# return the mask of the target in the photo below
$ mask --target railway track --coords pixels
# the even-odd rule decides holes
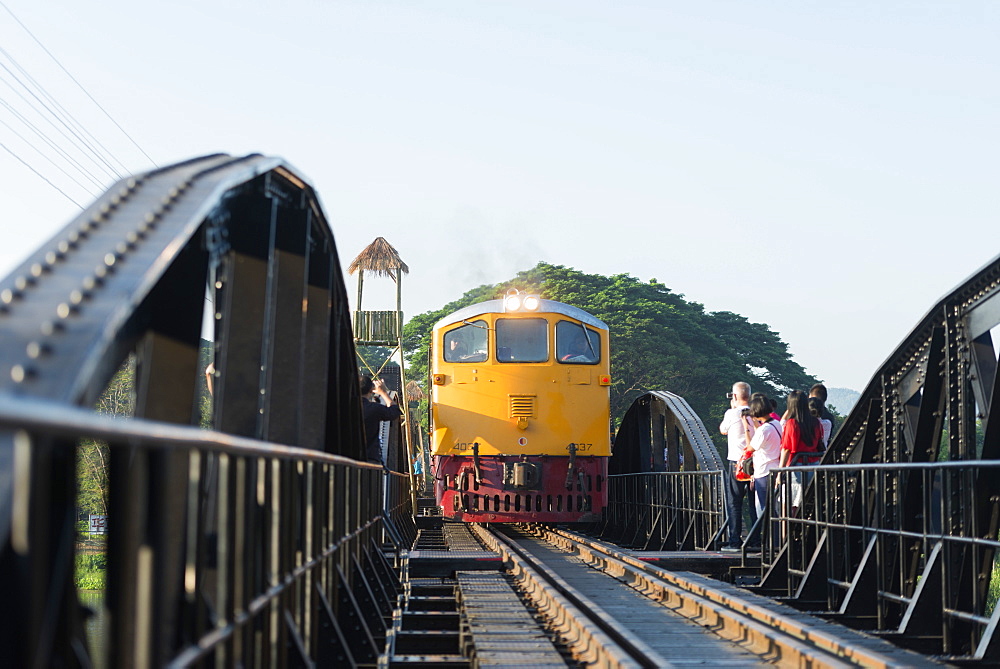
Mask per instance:
[[[454,572],[460,653],[469,659],[463,666],[557,666],[662,667],[697,664],[710,666],[887,667],[943,666],[939,661],[896,647],[886,641],[831,623],[730,585],[688,572],[667,572],[620,549],[571,532],[536,526],[470,526],[470,532],[488,551],[498,555],[508,576],[466,570],[468,563]],[[464,539],[460,547],[466,557],[470,546]],[[462,665],[453,657],[449,666]]]

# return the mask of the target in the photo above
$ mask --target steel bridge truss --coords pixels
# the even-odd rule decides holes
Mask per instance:
[[[802,608],[879,635],[921,652],[966,660],[1000,661],[1000,642],[996,641],[1000,615],[991,587],[998,589],[994,572],[1000,550],[1000,411],[992,412],[1000,379],[995,332],[1000,321],[1000,261],[998,257],[937,303],[881,366],[833,441],[821,465],[782,470],[773,478],[769,509],[756,528],[765,541],[758,589]],[[683,401],[667,393],[651,393],[638,399],[629,411],[616,438],[609,491],[610,503],[603,532],[627,545],[652,550],[706,548],[704,525],[721,522],[722,496],[712,494],[711,472],[689,470],[721,469],[721,463],[711,466],[709,451],[718,456]],[[802,508],[792,508],[792,473],[799,473],[806,482]],[[720,516],[716,521],[696,512],[703,503]]]
[[[783,595],[794,604],[885,636],[926,653],[993,661],[1000,659],[1000,647],[995,634],[1000,615],[989,595],[997,555],[1000,518],[1000,414],[991,412],[1000,381],[993,331],[1000,322],[1000,257],[938,302],[879,369],[832,443],[820,467],[795,469],[803,473],[815,472],[801,509],[794,513],[787,496],[792,486],[780,486],[770,522],[763,527],[771,549],[765,551],[762,590]],[[783,472],[777,480],[786,481],[791,472]]]
[[[599,531],[602,536],[622,545],[648,550],[697,550],[711,547],[724,527],[722,474],[725,465],[700,419],[683,397],[664,391],[652,391],[638,398],[625,415],[615,438],[615,447],[609,465],[608,493],[609,503]]]
[[[238,159],[218,154],[167,167],[119,182],[0,284],[0,561],[6,581],[0,640],[13,666],[90,666],[75,585],[77,446],[83,438],[106,442],[109,455],[109,526],[106,604],[112,620],[105,666],[355,664],[373,662],[397,585],[380,548],[386,538],[407,546],[414,535],[408,480],[363,463],[363,429],[349,311],[334,240],[313,189],[280,160],[254,155]],[[131,420],[98,416],[92,408],[128,357],[134,358],[134,412]]]

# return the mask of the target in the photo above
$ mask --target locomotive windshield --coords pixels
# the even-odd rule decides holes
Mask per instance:
[[[444,361],[449,362],[481,362],[487,360],[487,348],[488,324],[483,320],[478,320],[449,331],[444,334]]]
[[[595,364],[600,361],[601,340],[599,332],[590,329],[581,324],[568,321],[559,321],[556,326],[556,336],[557,358],[559,362],[566,364]]]
[[[549,356],[547,330],[547,322],[543,319],[497,319],[496,324],[496,353],[498,362],[542,362],[547,361]]]

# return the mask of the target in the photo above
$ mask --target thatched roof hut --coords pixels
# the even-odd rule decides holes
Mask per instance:
[[[394,247],[382,237],[378,237],[355,258],[348,268],[349,273],[353,275],[359,270],[372,272],[379,276],[386,276],[394,280],[399,276],[399,272],[408,273],[410,269],[402,260]]]
[[[355,323],[355,338],[376,341],[396,341],[402,334],[401,289],[402,275],[409,272],[408,266],[403,262],[395,248],[382,237],[378,237],[355,258],[348,268],[349,273],[358,277]],[[389,278],[396,284],[396,314],[392,321],[394,325],[388,330],[383,330],[376,324],[385,312],[362,312],[364,276],[366,272]],[[380,329],[380,335],[374,335],[375,329]]]
[[[425,398],[425,394],[416,382],[416,381],[411,380],[406,383],[405,390],[408,401],[413,402],[421,400]]]

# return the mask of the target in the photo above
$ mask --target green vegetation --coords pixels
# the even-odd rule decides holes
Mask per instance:
[[[91,515],[108,515],[109,505],[109,483],[110,449],[106,443],[83,438],[78,445],[77,474],[77,504],[80,517]],[[75,561],[75,579],[77,590],[100,590],[105,587],[106,551],[106,535],[90,535],[88,520],[78,521],[77,531],[78,539]],[[120,416],[133,416],[135,406],[135,358],[130,356],[123,364],[114,376],[95,407],[98,413]],[[199,404],[197,408],[199,423],[203,428],[211,428],[212,414],[212,398],[208,392],[204,377],[200,375],[198,380]],[[214,355],[213,343],[202,340],[199,357],[199,370],[204,370]]]
[[[646,283],[625,274],[608,277],[580,272],[571,268],[542,263],[501,284],[478,286],[440,309],[415,316],[404,326],[404,346],[408,361],[408,375],[426,387],[427,354],[433,323],[456,309],[503,295],[510,288],[517,288],[584,309],[608,324],[611,330],[612,370],[611,405],[613,421],[617,426],[626,410],[638,396],[651,390],[668,390],[684,397],[709,427],[720,418],[728,405],[726,395],[734,381],[747,380],[754,389],[779,399],[792,388],[806,389],[817,381],[792,360],[786,344],[765,324],[752,322],[733,312],[706,312],[702,304],[691,302],[654,279]]]
[[[1000,597],[1000,556],[994,559],[994,563],[987,596],[986,609],[985,615],[991,616]]]
[[[79,443],[77,465],[78,499],[77,503],[81,514],[108,515],[108,486],[109,448],[107,443],[85,439]],[[95,407],[98,413],[120,416],[134,416],[135,388],[135,359],[130,356],[116,373]],[[210,428],[212,420],[212,396],[208,393],[203,375],[198,378],[199,399],[198,414],[200,427]],[[213,355],[213,344],[202,339],[199,358],[199,369],[204,371]],[[81,531],[86,532],[86,526]]]
[[[205,373],[208,369],[210,364],[214,364],[215,351],[214,342],[202,339],[200,343],[198,369],[200,371],[197,382],[198,402],[198,425],[204,429],[213,429],[213,397],[208,387]]]
[[[938,452],[935,460],[939,462],[944,462],[952,460],[948,415],[946,411],[942,419],[942,428],[938,444]],[[970,435],[974,450],[974,458],[982,458],[985,441],[985,427],[981,419],[976,418],[974,434]]]
[[[78,446],[77,475],[77,505],[81,515],[108,515],[110,450],[105,442],[83,439]],[[75,559],[75,583],[78,590],[104,590],[106,579],[106,544],[104,535],[90,535],[88,520],[79,520],[77,530],[79,539]],[[117,372],[95,407],[99,413],[117,415],[133,415],[134,409],[135,360],[130,357]]]
[[[82,514],[108,515],[109,482],[108,478],[109,456],[109,448],[106,443],[84,438],[80,443],[78,450],[77,472],[78,488],[78,506]],[[134,387],[135,365],[134,359],[130,357],[117,372],[97,404],[96,409],[99,413],[117,415],[131,415],[134,411]]]
[[[75,582],[77,590],[104,590],[106,583],[106,553],[102,552],[77,553],[75,557]]]

